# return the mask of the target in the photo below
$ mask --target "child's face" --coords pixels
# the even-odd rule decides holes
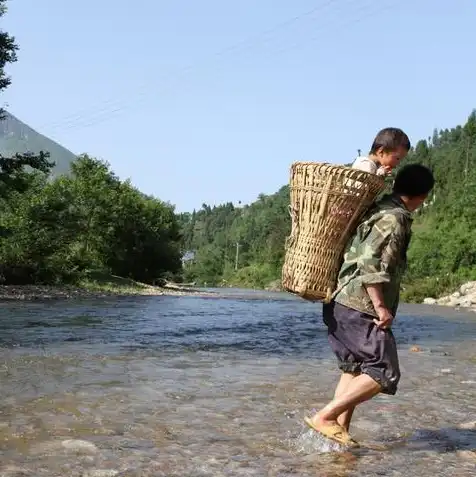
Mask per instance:
[[[407,156],[408,151],[404,147],[400,147],[394,151],[384,151],[382,147],[376,154],[381,165],[386,167],[390,169],[394,169],[399,163],[402,160]]]

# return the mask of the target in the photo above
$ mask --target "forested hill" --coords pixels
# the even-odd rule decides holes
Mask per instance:
[[[190,214],[182,214],[180,218],[183,225],[185,249],[195,252],[194,259],[185,263],[185,280],[210,284],[238,284],[256,287],[263,287],[279,277],[284,251],[283,244],[290,225],[290,219],[288,211],[289,199],[289,189],[287,185],[272,195],[260,195],[257,201],[248,206],[236,207],[230,203],[211,208],[204,204],[201,209]]]
[[[404,289],[404,299],[417,300],[425,296],[432,296],[442,293],[468,279],[476,278],[476,172],[476,113],[472,112],[465,125],[451,129],[435,130],[431,136],[418,142],[412,150],[404,163],[419,162],[429,166],[434,172],[437,182],[434,195],[424,209],[416,216],[413,239],[409,253],[410,265]],[[289,197],[289,186],[285,186],[273,195],[260,195],[257,201],[248,206],[236,207],[230,203],[214,207],[204,204],[200,210],[180,215],[184,237],[184,249],[193,252],[185,265],[185,280],[212,285],[236,285],[258,287],[266,287],[279,280],[284,256],[284,242],[290,230],[290,219],[288,211]]]

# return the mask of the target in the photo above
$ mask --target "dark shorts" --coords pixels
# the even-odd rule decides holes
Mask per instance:
[[[363,373],[368,375],[381,385],[383,393],[394,395],[397,390],[397,386],[400,379],[400,371],[396,344],[394,336],[391,330],[384,330],[377,328],[373,321],[374,317],[335,302],[323,305],[323,312],[324,322],[328,328],[328,337],[331,347],[339,362],[339,367],[343,372],[352,373]]]

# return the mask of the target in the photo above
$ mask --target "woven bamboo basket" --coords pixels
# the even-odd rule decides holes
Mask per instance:
[[[347,167],[320,163],[297,162],[291,165],[290,178],[290,210],[292,221],[291,232],[286,241],[284,265],[282,271],[282,284],[284,289],[307,300],[329,302],[335,289],[338,274],[342,261],[345,246],[356,228],[359,220],[386,186],[383,177]]]

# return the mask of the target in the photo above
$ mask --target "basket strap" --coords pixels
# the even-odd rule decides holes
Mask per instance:
[[[298,209],[289,204],[288,208],[289,214],[291,218],[291,230],[290,235],[286,238],[285,243],[285,249],[289,248],[289,247],[299,232],[299,216]]]

